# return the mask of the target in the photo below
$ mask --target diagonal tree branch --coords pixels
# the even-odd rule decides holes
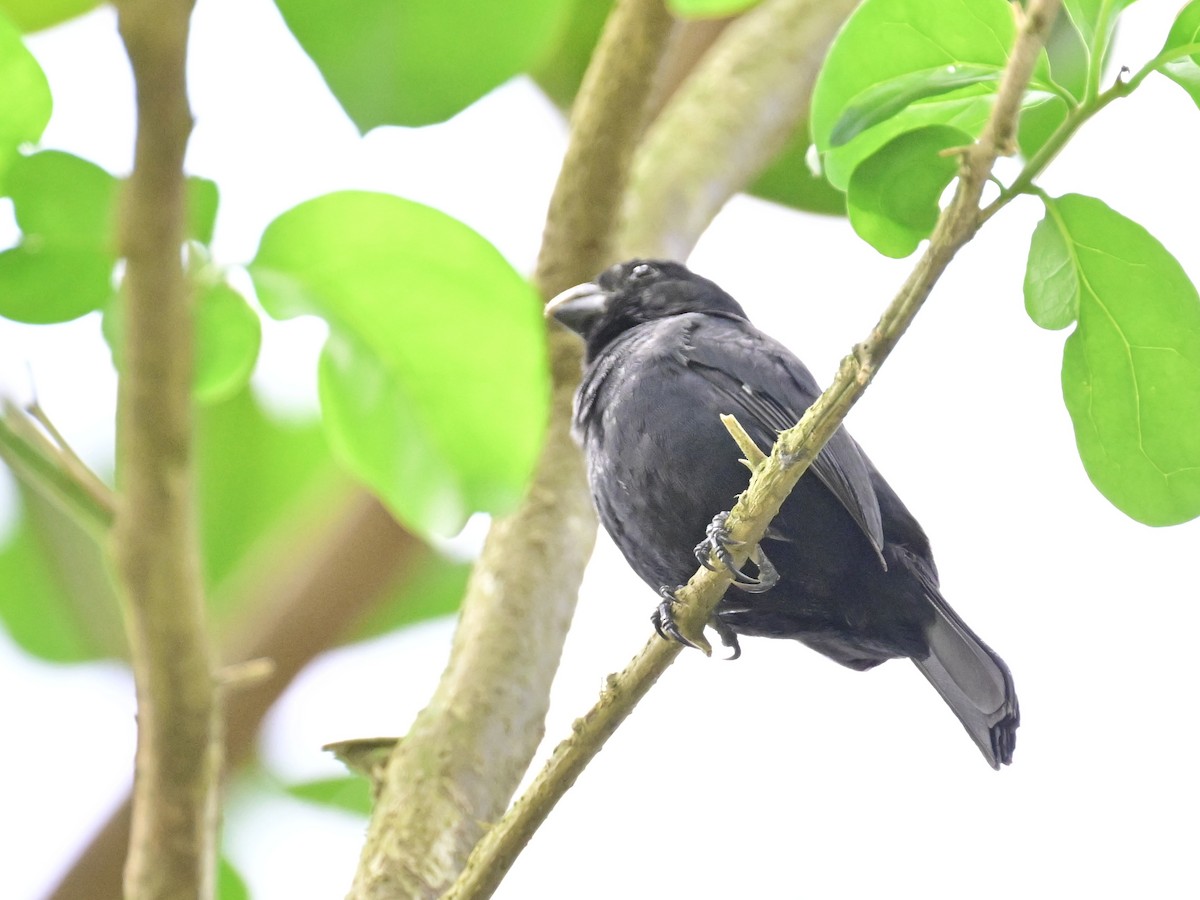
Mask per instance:
[[[125,869],[125,895],[134,898],[213,896],[219,765],[217,699],[203,602],[194,498],[191,386],[193,332],[190,293],[180,257],[185,231],[184,155],[192,125],[186,90],[185,67],[191,0],[123,0],[118,5],[118,27],[134,72],[138,118],[134,167],[123,198],[119,240],[127,265],[124,288],[125,358],[118,391],[117,500],[112,540],[116,576],[124,604],[138,703],[138,732],[129,857]]]
[[[865,389],[913,318],[956,252],[972,238],[980,224],[979,200],[995,159],[1011,147],[1022,95],[1062,0],[1033,0],[1021,20],[1014,50],[1002,79],[995,109],[978,142],[964,149],[959,181],[953,200],[942,214],[925,253],[871,333],[843,361],[833,383],[795,426],[781,435],[767,461],[756,468],[747,491],[739,498],[728,521],[734,539],[748,549],[756,545],[794,486]],[[562,742],[526,792],[480,842],[458,882],[445,896],[446,900],[479,900],[490,896],[530,837],[608,738],[680,652],[679,645],[652,637],[644,649],[621,673],[610,676],[597,704],[573,725],[571,736]],[[699,644],[705,622],[731,583],[729,575],[701,568],[679,594],[678,625]]]
[[[434,696],[393,752],[382,779],[351,895],[355,898],[436,897],[453,881],[484,829],[504,811],[543,734],[549,693],[596,528],[578,451],[569,435],[571,398],[579,377],[580,351],[572,337],[554,328],[549,337],[553,388],[551,416],[540,460],[525,500],[513,514],[494,523],[468,586],[449,662]],[[575,105],[570,143],[551,202],[535,281],[545,297],[590,275],[609,261],[611,236],[635,138],[642,128],[642,111],[672,22],[659,0],[620,0],[611,14]]]

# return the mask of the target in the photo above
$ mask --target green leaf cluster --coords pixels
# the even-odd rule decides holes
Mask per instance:
[[[347,469],[377,493],[415,532],[452,534],[475,512],[504,513],[520,499],[540,445],[549,398],[544,325],[533,288],[479,235],[443,213],[396,197],[363,193],[329,194],[285,213],[268,227],[250,271],[261,302],[273,316],[318,315],[328,321],[330,337],[319,364],[320,424],[288,424],[267,416],[247,388],[262,342],[259,312],[232,284],[210,250],[220,202],[215,182],[188,178],[187,271],[192,285],[195,332],[194,394],[200,404],[199,459],[205,582],[217,623],[234,614],[245,599],[246,573],[301,541],[300,523],[323,520],[353,488],[341,473]],[[462,3],[370,4],[348,29],[342,9],[332,4],[285,3],[284,14],[362,128],[389,121],[417,124],[446,118],[512,75],[542,65],[569,24],[585,59],[601,21],[584,2],[526,0],[489,10]],[[51,98],[45,77],[14,26],[0,14],[0,196],[10,197],[20,234],[17,245],[0,252],[0,315],[21,322],[51,325],[98,312],[118,371],[123,357],[118,176],[67,152],[34,149],[50,116]],[[0,582],[21,588],[0,591],[0,615],[23,647],[44,658],[65,661],[124,656],[117,607],[94,539],[57,508],[24,487],[16,527],[0,547]],[[366,636],[454,610],[463,592],[466,568],[434,557],[361,631]],[[63,20],[85,6],[55,3],[36,9],[9,2],[24,30]]]
[[[1020,193],[1033,193],[1045,201],[1046,215],[1033,234],[1025,278],[1026,309],[1037,324],[1054,329],[1075,326],[1064,347],[1062,389],[1086,472],[1106,497],[1135,520],[1157,525],[1179,523],[1200,515],[1200,298],[1178,262],[1145,230],[1096,199],[1073,194],[1053,199],[1037,189],[1035,179],[1079,126],[1111,101],[1130,95],[1149,74],[1162,72],[1200,101],[1200,2],[1194,0],[1180,12],[1157,57],[1103,91],[1104,65],[1121,12],[1131,0],[1069,0],[1023,99],[1019,149],[1028,159],[1024,169],[981,216],[981,222]],[[954,149],[974,141],[986,122],[1015,39],[1013,11],[1004,0],[866,0],[848,21],[832,47],[814,91],[812,134],[829,182],[845,190],[849,219],[860,236],[883,254],[898,257],[911,254],[936,226],[943,194],[958,172]]]

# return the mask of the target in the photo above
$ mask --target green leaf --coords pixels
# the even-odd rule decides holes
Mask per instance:
[[[1147,231],[1093,198],[1074,194],[1047,201],[1047,218],[1060,233],[1061,244],[1036,233],[1030,257],[1049,275],[1035,304],[1038,319],[1056,324],[1066,316],[1074,292],[1079,324],[1065,343],[1062,376],[1064,398],[1073,422],[1081,459],[1091,480],[1110,501],[1133,519],[1152,525],[1176,524],[1200,516],[1200,296],[1175,258]],[[1061,274],[1058,267],[1070,265],[1072,275]]]
[[[92,537],[57,506],[21,484],[19,515],[14,531],[0,543],[0,617],[8,634],[29,654],[50,662],[67,663],[125,656],[123,623],[100,550]]]
[[[370,814],[372,806],[370,785],[366,778],[357,776],[341,776],[286,786],[287,794],[302,800],[365,816]]]
[[[205,245],[211,244],[219,201],[219,193],[216,183],[208,179],[190,175],[187,179],[188,214],[187,233],[188,237]]]
[[[115,259],[116,253],[111,241],[119,184],[116,178],[102,168],[82,158],[60,151],[46,150],[19,159],[12,166],[8,180],[9,194],[13,199],[17,222],[26,238],[107,251]]]
[[[761,0],[668,0],[667,5],[672,12],[681,18],[715,18],[731,16],[742,12],[758,4]]]
[[[290,30],[315,62],[335,96],[361,131],[385,124],[416,126],[446,120],[513,76],[531,68],[552,45],[569,11],[569,0],[509,0],[503,3],[481,3],[470,0],[359,0],[350,11],[341,0],[275,0]]]
[[[900,135],[924,127],[942,125],[956,128],[969,135],[978,135],[989,117],[994,99],[994,93],[989,86],[976,85],[965,88],[939,98],[932,98],[912,105],[894,117],[868,130],[842,147],[834,148],[822,155],[823,174],[832,185],[847,191],[851,177],[858,166]]]
[[[81,158],[59,151],[45,151],[16,159],[8,173],[7,188],[13,200],[16,220],[23,233],[19,245],[0,254],[0,315],[19,321],[40,324],[68,321],[104,306],[112,295],[112,271],[116,260],[111,235],[119,182],[105,170]]]
[[[68,321],[103,307],[112,296],[111,279],[113,260],[105,251],[61,246],[52,244],[40,246],[29,240],[19,246],[0,253],[0,316],[27,323],[44,324]]]
[[[1042,328],[1053,330],[1064,329],[1078,319],[1080,299],[1080,278],[1073,252],[1062,229],[1049,212],[1035,228],[1032,236],[1024,281],[1024,293],[1026,310],[1031,319]]]
[[[804,122],[801,128],[796,131],[783,150],[759,176],[747,191],[752,195],[803,211],[840,216],[846,214],[846,200],[843,192],[835,188],[822,176],[813,174],[807,162],[807,156],[811,143],[808,137],[808,123]]]
[[[195,351],[193,374],[193,389],[196,399],[203,404],[218,402],[234,395],[248,382],[256,363],[261,342],[261,321],[244,297],[223,281],[197,285],[194,305]],[[120,371],[123,367],[123,305],[116,296],[103,308],[102,331],[111,351],[114,367]]]
[[[222,856],[218,862],[217,885],[217,894],[218,900],[249,900],[250,896],[249,889],[244,880],[226,856]]]
[[[35,142],[40,138],[49,120],[52,104],[48,81],[35,59],[22,42],[20,32],[4,15],[0,15],[0,85],[4,86],[0,93],[0,194],[6,194],[6,176],[8,168],[17,157],[22,144]]]
[[[1064,0],[1064,9],[1092,55],[1102,57],[1106,52],[1117,23],[1118,14],[1135,0]]]
[[[1184,52],[1188,48],[1193,48],[1200,44],[1200,0],[1194,0],[1182,9],[1174,22],[1160,55],[1169,58],[1160,68],[1163,74],[1181,86],[1192,98],[1195,103],[1200,107],[1200,51]]]
[[[871,86],[850,100],[835,123],[829,137],[830,148],[842,146],[866,130],[894,116],[915,101],[947,93],[971,85],[998,80],[1002,67],[983,65],[959,65],[951,64],[932,69],[909,72]]]
[[[0,12],[7,14],[20,30],[26,32],[37,31],[68,20],[84,13],[99,5],[99,0],[0,0]],[[6,83],[1,78],[0,83]]]
[[[1079,33],[1066,15],[1058,15],[1047,42],[1046,50],[1054,83],[1077,102],[1086,95],[1090,54]],[[1065,99],[1060,97],[1054,101],[1037,104],[1026,104],[1018,123],[1018,143],[1024,155],[1028,158],[1038,151],[1064,122],[1070,110]]]
[[[933,230],[940,211],[939,200],[944,190],[957,173],[958,161],[954,156],[939,156],[942,150],[969,142],[970,138],[962,131],[946,126],[931,126],[900,135],[857,167],[851,179],[847,196],[848,215],[857,234],[886,256],[897,258],[908,257]]]
[[[814,141],[822,153],[832,147],[835,129],[849,107],[871,91],[915,73],[934,72],[953,66],[970,66],[973,73],[1004,67],[1015,36],[1012,10],[1003,0],[865,0],[846,22],[831,47],[815,85],[812,106],[812,126]]]
[[[846,190],[854,168],[900,134],[928,125],[949,125],[977,137],[989,115],[999,74],[1005,65],[1016,34],[1010,3],[1000,0],[865,0],[848,20],[831,47],[816,84],[812,104],[812,135],[821,156],[824,173],[834,187]],[[1043,52],[1024,102],[1027,108],[1057,97],[1058,89],[1051,84],[1048,60]]]
[[[258,316],[243,296],[223,282],[208,286],[198,294],[195,305],[196,355],[193,386],[198,402],[209,403],[230,397],[246,385],[255,366],[261,342],[261,324]]]
[[[285,213],[268,226],[250,270],[263,307],[280,318],[308,312],[327,319],[331,333],[319,363],[319,387],[325,427],[336,453],[415,531],[438,534],[455,533],[474,511],[504,512],[517,501],[532,470],[545,421],[548,385],[540,304],[528,283],[477,233],[437,210],[389,195],[345,191],[316,198]]]
[[[278,548],[282,553],[298,542],[296,538],[337,507],[348,485],[332,458],[319,424],[311,421],[283,421],[270,416],[248,388],[228,399],[198,408],[197,422],[198,495],[205,581],[215,617],[225,617],[236,598],[227,596],[221,589],[248,559],[264,549]]]

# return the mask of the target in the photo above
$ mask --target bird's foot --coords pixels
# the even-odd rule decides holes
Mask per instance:
[[[759,567],[759,577],[747,575],[735,563],[731,550],[743,544],[731,538],[727,524],[729,513],[724,511],[717,514],[706,529],[706,537],[694,549],[695,557],[701,565],[713,571],[720,571],[713,558],[732,575],[734,584],[744,591],[752,593],[764,592],[775,586],[779,579],[778,572],[758,545],[749,556]]]
[[[663,599],[651,616],[651,620],[658,635],[665,640],[673,640],[686,646],[700,650],[707,656],[711,656],[712,649],[711,645],[701,632],[697,634],[687,635],[675,618],[674,607],[678,601],[675,595],[682,585],[672,589],[664,584],[659,591]],[[724,634],[718,629],[723,641],[728,645]]]

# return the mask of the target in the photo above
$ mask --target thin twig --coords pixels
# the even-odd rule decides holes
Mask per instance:
[[[186,218],[183,160],[192,125],[185,76],[191,0],[123,0],[117,5],[119,30],[133,69],[138,115],[134,168],[124,192],[120,223],[120,246],[127,263],[123,292],[124,358],[118,391],[117,508],[112,539],[116,577],[123,601],[138,702],[138,732],[130,846],[125,872],[125,896],[135,898],[211,897],[214,889],[219,761],[217,698],[202,589],[194,491],[191,390],[193,329],[189,290],[181,260]]]
[[[964,154],[963,168],[953,200],[943,213],[923,257],[868,337],[845,358],[834,381],[796,426],[781,435],[767,463],[760,467],[727,519],[733,539],[750,549],[762,539],[767,526],[821,447],[831,437],[911,321],[953,256],[976,233],[981,192],[996,158],[1010,146],[1020,102],[1038,54],[1059,7],[1061,0],[1033,0],[1021,25],[1010,61],[1001,82],[997,103],[978,143]],[[446,900],[479,900],[490,896],[524,845],[585,766],[680,651],[678,645],[653,638],[621,674],[610,676],[597,704],[573,726],[571,737],[562,742],[524,795],[486,835],[472,855],[462,877],[446,895]],[[701,568],[678,595],[677,623],[688,633],[699,633],[731,582],[730,575]]]
[[[39,407],[35,405],[24,411],[6,400],[0,403],[0,456],[25,483],[56,504],[87,531],[99,539],[107,536],[114,519],[114,497],[108,486],[78,458]]]

